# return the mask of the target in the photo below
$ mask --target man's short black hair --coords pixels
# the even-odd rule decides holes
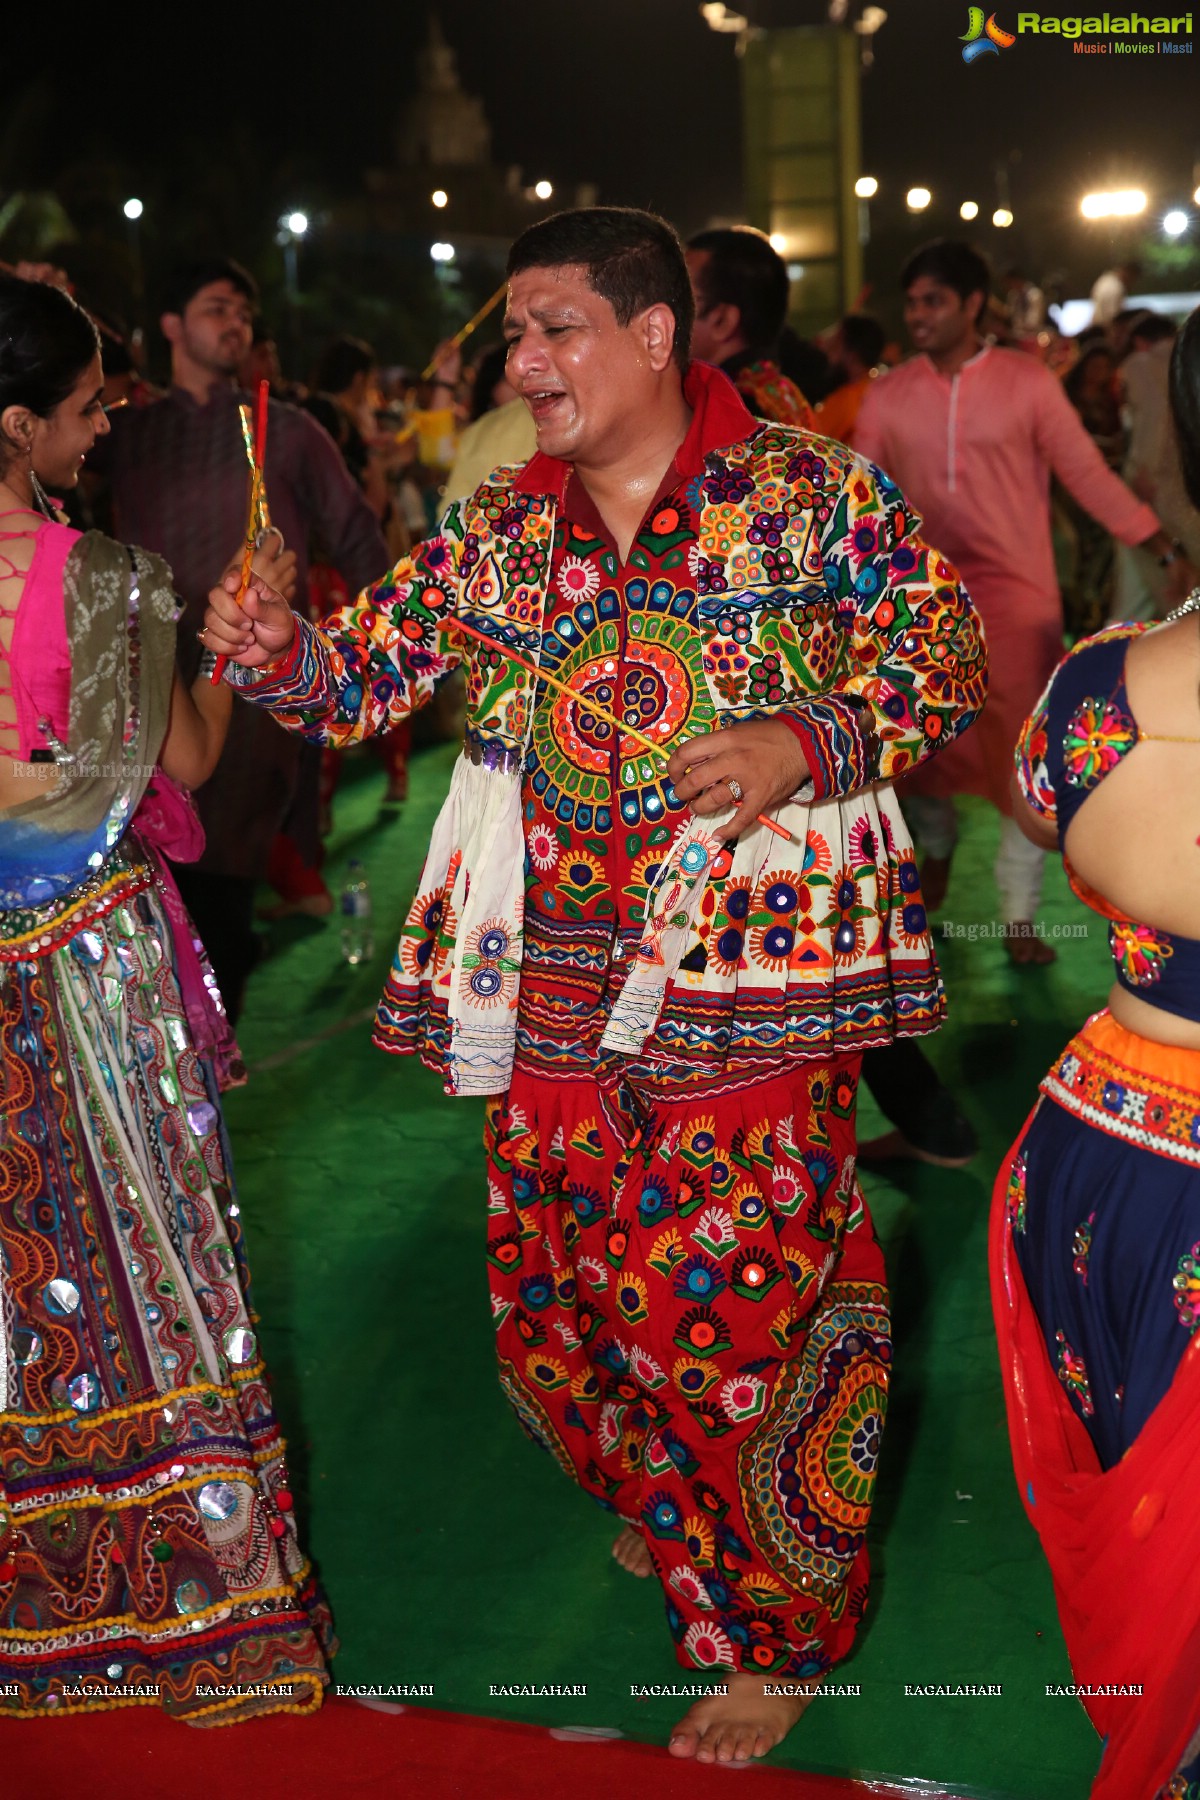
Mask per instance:
[[[622,327],[652,305],[666,304],[675,319],[674,359],[683,370],[689,363],[694,304],[681,243],[673,227],[658,215],[632,208],[594,207],[562,211],[527,228],[510,247],[506,271],[509,278],[527,269],[576,265],[585,269],[589,286],[610,304]]]
[[[983,256],[967,242],[939,238],[919,248],[906,262],[901,273],[900,288],[906,293],[917,279],[925,277],[956,292],[964,303],[974,293],[981,293],[984,299],[979,314],[981,320],[990,293],[991,279],[988,263]]]
[[[1166,315],[1147,309],[1137,315],[1130,326],[1128,335],[1130,343],[1139,340],[1146,343],[1156,343],[1176,338],[1176,327],[1174,321]]]
[[[881,324],[871,316],[863,313],[851,313],[844,316],[840,322],[842,342],[867,369],[873,368],[880,362],[886,342],[886,334]]]
[[[749,350],[758,353],[773,352],[787,315],[790,287],[786,264],[763,233],[749,226],[707,229],[688,239],[688,249],[707,252],[708,260],[696,277],[703,312],[723,303],[739,308],[741,329]]]
[[[222,281],[228,282],[254,306],[258,306],[259,296],[257,284],[249,271],[233,259],[213,257],[178,265],[172,272],[164,288],[161,311],[165,313],[182,314],[191,300],[206,286]]]
[[[322,354],[314,374],[314,386],[318,392],[336,395],[348,389],[359,374],[369,374],[378,361],[372,346],[363,340],[352,336],[341,336],[328,344]]]

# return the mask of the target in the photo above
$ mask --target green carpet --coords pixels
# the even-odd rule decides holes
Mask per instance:
[[[482,1103],[447,1100],[430,1073],[371,1048],[365,1016],[376,997],[455,753],[447,745],[416,759],[411,800],[400,815],[381,813],[382,777],[373,761],[353,759],[339,793],[328,875],[336,890],[350,855],[368,866],[376,911],[376,958],[355,969],[341,963],[336,924],[276,926],[270,955],[253,977],[241,1038],[253,1079],[226,1107],[263,1335],[307,1538],[332,1599],[342,1644],[335,1677],[344,1684],[433,1684],[435,1706],[556,1725],[612,1728],[662,1742],[682,1703],[631,1698],[629,1685],[685,1681],[663,1623],[658,1585],[625,1576],[607,1556],[614,1526],[521,1434],[495,1382],[483,1252]],[[897,1169],[897,1184],[868,1173],[863,1182],[886,1250],[896,1318],[896,1370],[872,1533],[875,1574],[868,1625],[839,1678],[863,1692],[819,1703],[772,1760],[813,1771],[923,1779],[965,1794],[1023,1800],[1084,1796],[1098,1760],[1098,1744],[1077,1702],[1045,1696],[1045,1684],[1070,1680],[1047,1573],[1012,1482],[986,1281],[986,1217],[992,1177],[1052,1057],[1107,989],[1104,932],[1070,897],[1057,864],[1048,877],[1048,922],[1092,926],[1049,970],[1013,971],[994,937],[943,942],[952,1018],[931,1053],[980,1129],[983,1151],[966,1172]],[[995,816],[970,805],[945,918],[986,927],[994,912]],[[542,1700],[491,1696],[490,1685],[586,1682],[587,1697]],[[905,1684],[1002,1684],[1001,1697],[907,1697]],[[883,1124],[865,1103],[861,1136]]]

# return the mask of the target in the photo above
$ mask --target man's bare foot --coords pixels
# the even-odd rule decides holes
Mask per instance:
[[[767,1755],[791,1730],[811,1702],[813,1688],[820,1686],[821,1677],[804,1679],[783,1677],[766,1684],[760,1676],[737,1673],[726,1676],[728,1695],[716,1693],[695,1703],[675,1728],[668,1743],[671,1756],[694,1759],[699,1762],[740,1763]],[[781,1694],[766,1694],[764,1686],[781,1687],[791,1691]]]
[[[1008,921],[1005,927],[1005,945],[1010,959],[1015,966],[1046,965],[1057,961],[1057,953],[1052,944],[1036,933],[1034,923],[1028,920]]]
[[[952,860],[950,856],[938,857],[927,855],[921,861],[919,871],[921,897],[927,913],[932,913],[941,907],[946,897]]]
[[[626,1526],[615,1540],[612,1549],[613,1556],[624,1569],[638,1577],[647,1577],[653,1574],[653,1564],[642,1534],[632,1526]]]

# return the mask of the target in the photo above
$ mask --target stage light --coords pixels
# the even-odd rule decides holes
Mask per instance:
[[[721,0],[707,0],[699,8],[701,14],[709,28],[720,33],[739,33],[748,29],[748,20],[734,11]]]
[[[302,237],[307,233],[309,226],[309,220],[307,215],[301,211],[297,210],[288,214],[284,221],[287,230],[295,237]]]
[[[1134,217],[1144,211],[1147,205],[1147,197],[1144,191],[1139,189],[1094,192],[1084,196],[1080,204],[1080,210],[1083,217],[1090,220],[1114,217]]]
[[[1014,214],[1008,209],[1001,207],[993,211],[992,220],[993,226],[999,228],[1009,228],[1013,223]]]
[[[547,180],[542,179],[535,184],[534,190],[535,196],[541,200],[547,200],[551,198],[554,190],[552,184]]]
[[[143,202],[134,196],[124,202],[123,213],[127,220],[134,222],[142,217],[144,210]]]
[[[450,243],[442,241],[432,243],[430,250],[430,255],[433,260],[440,263],[447,263],[455,259],[455,247]]]
[[[1188,216],[1183,210],[1175,209],[1166,214],[1163,220],[1163,230],[1169,237],[1179,237],[1188,229]]]
[[[855,183],[855,195],[861,199],[870,199],[878,193],[878,180],[872,176],[862,176]]]
[[[431,200],[435,208],[441,209],[447,206],[449,197],[446,191],[439,188],[432,193]]]
[[[973,200],[966,200],[961,205],[959,211],[960,217],[965,221],[974,221],[979,215],[979,204]]]
[[[924,187],[914,187],[907,191],[906,202],[909,211],[924,211],[929,205],[932,198],[931,191]]]

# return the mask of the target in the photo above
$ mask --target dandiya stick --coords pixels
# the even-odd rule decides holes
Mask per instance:
[[[269,383],[264,379],[258,384],[253,431],[251,435],[249,408],[243,405],[239,408],[243,439],[251,474],[247,525],[236,602],[239,607],[243,605],[252,572],[252,562],[260,533],[269,527],[269,519],[263,473],[268,415]],[[211,679],[214,684],[220,682],[228,659],[221,654],[216,660]]]
[[[507,279],[497,289],[464,326],[449,340],[448,348],[458,348],[492,312],[507,292]],[[427,380],[434,374],[437,365],[435,360],[431,360],[422,371],[421,380]]]
[[[550,687],[583,706],[608,722],[621,734],[630,737],[665,764],[669,760],[663,749],[647,736],[628,725],[603,705],[569,684],[558,679],[502,642],[455,618],[447,623],[446,629],[460,632],[501,653],[527,670]],[[792,834],[779,823],[759,813],[756,820],[776,835],[792,842]]]

